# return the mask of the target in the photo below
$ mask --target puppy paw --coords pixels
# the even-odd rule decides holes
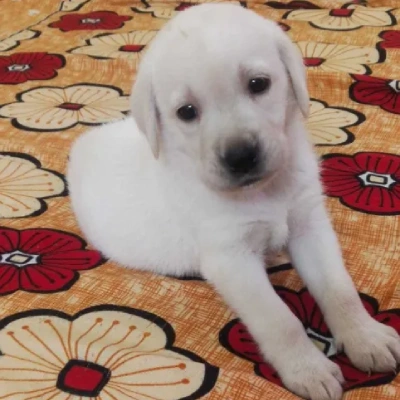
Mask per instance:
[[[309,347],[309,352],[295,361],[293,359],[285,366],[284,371],[280,371],[280,376],[285,386],[296,394],[306,399],[315,400],[340,400],[342,397],[342,384],[344,380],[341,370],[337,365],[324,356],[325,355],[315,348],[311,349]]]
[[[368,372],[395,372],[397,367],[400,362],[400,337],[394,329],[378,322],[371,318],[357,326],[344,331],[343,334],[337,340],[339,347],[343,347],[343,349],[351,361],[358,369]]]

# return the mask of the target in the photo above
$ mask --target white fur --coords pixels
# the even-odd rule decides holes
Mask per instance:
[[[90,242],[108,257],[128,267],[144,269],[158,273],[180,275],[200,273],[212,284],[247,325],[265,357],[277,370],[286,386],[301,396],[315,400],[341,399],[342,376],[338,367],[326,358],[308,339],[301,324],[275,293],[264,271],[264,254],[288,245],[295,266],[324,312],[327,321],[339,345],[343,346],[356,366],[364,370],[393,371],[400,360],[400,339],[393,330],[375,322],[365,311],[343,263],[337,240],[324,206],[317,161],[307,137],[302,116],[307,114],[308,97],[301,57],[279,27],[250,11],[231,5],[208,4],[194,7],[181,13],[162,30],[150,47],[142,62],[132,94],[132,117],[94,129],[78,139],[72,149],[68,174],[72,203],[80,225]],[[251,134],[261,141],[266,159],[263,181],[246,188],[235,187],[221,169],[215,154],[230,140]],[[270,76],[272,84],[268,93],[253,98],[246,91],[246,80],[260,73]],[[176,109],[187,103],[195,104],[201,111],[198,121],[184,123],[177,118]]]

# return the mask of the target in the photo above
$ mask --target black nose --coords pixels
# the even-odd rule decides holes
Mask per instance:
[[[259,166],[260,162],[260,146],[256,143],[251,142],[247,141],[240,141],[232,144],[227,148],[222,158],[222,162],[226,169],[228,170],[230,174],[236,177],[241,177],[248,174],[255,172]]]

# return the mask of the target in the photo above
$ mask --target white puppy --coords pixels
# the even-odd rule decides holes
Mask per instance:
[[[400,360],[400,340],[395,331],[373,320],[363,308],[351,279],[344,266],[337,240],[324,206],[317,161],[307,137],[303,117],[307,115],[308,96],[302,60],[295,47],[276,24],[238,6],[214,4],[194,7],[183,12],[166,25],[153,42],[143,59],[132,93],[132,118],[97,128],[79,138],[72,150],[68,174],[72,203],[82,230],[92,244],[110,258],[128,267],[144,269],[158,273],[180,275],[201,273],[217,290],[242,319],[257,342],[265,359],[275,367],[286,386],[299,395],[316,400],[340,399],[342,393],[340,369],[312,344],[299,321],[274,291],[266,275],[263,262],[265,254],[287,245],[296,268],[320,306],[339,347],[343,347],[353,363],[362,370],[393,371]]]

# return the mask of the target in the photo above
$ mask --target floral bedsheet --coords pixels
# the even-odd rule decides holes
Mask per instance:
[[[69,202],[64,172],[71,142],[91,126],[122,118],[129,110],[128,96],[142,52],[168,18],[197,3],[193,1],[113,0],[0,0],[0,400],[38,399],[49,400],[134,400],[222,399],[226,400],[293,399],[297,397],[286,390],[271,367],[264,363],[246,329],[212,289],[199,278],[179,280],[121,268],[88,246],[77,226]],[[344,256],[367,310],[377,319],[400,330],[400,28],[399,0],[333,0],[253,1],[240,1],[241,5],[277,21],[301,50],[308,73],[311,111],[308,123],[310,134],[322,159],[322,174],[329,208],[343,248]],[[366,374],[355,369],[344,354],[338,354],[319,309],[284,255],[272,261],[268,273],[278,293],[302,322],[314,344],[340,365],[346,378],[346,400],[400,399],[400,379],[393,374]]]

